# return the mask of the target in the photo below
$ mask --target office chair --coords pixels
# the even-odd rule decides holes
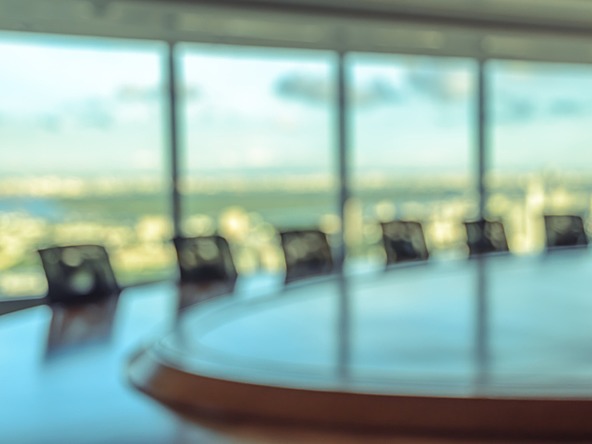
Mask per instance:
[[[48,283],[47,299],[49,303],[60,303],[69,304],[93,302],[113,296],[119,295],[120,291],[106,249],[99,245],[74,245],[70,246],[57,246],[38,250]]]
[[[177,255],[181,284],[190,284],[202,289],[212,286],[223,287],[225,291],[230,292],[234,290],[238,275],[229,245],[226,239],[218,235],[185,237],[177,237],[173,239]]]
[[[588,239],[584,227],[584,222],[582,217],[574,215],[545,215],[544,217],[546,240],[546,245],[547,249],[552,249],[570,247],[582,247],[588,245]]]
[[[485,254],[508,252],[509,250],[503,222],[499,221],[492,221],[481,219],[482,220],[464,222],[465,229],[467,234],[467,245],[469,249],[469,257],[472,257]]]
[[[426,243],[423,228],[420,222],[412,221],[392,220],[394,221],[381,222],[383,244],[386,255],[386,265],[417,261],[426,261],[429,257],[429,253]]]
[[[292,230],[280,231],[281,246],[283,251],[286,265],[285,283],[287,284],[305,278],[330,274],[334,267],[331,249],[326,234],[318,229],[308,229],[304,230]]]

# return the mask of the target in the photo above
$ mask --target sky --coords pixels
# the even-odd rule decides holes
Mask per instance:
[[[166,101],[163,82],[164,46],[157,43],[24,36],[0,32],[0,177],[37,174],[92,175],[128,173],[161,174],[167,171]],[[178,51],[179,79],[182,85],[181,138],[182,165],[186,174],[218,177],[227,174],[287,174],[306,171],[334,174],[335,168],[335,56],[328,52],[233,48],[221,46],[186,44]],[[465,174],[474,170],[476,65],[472,60],[442,59],[412,56],[354,54],[348,58],[351,154],[353,174],[430,174],[437,171]],[[498,171],[520,171],[550,169],[589,169],[592,165],[589,130],[592,119],[592,67],[511,62],[493,62],[488,66],[491,166]]]

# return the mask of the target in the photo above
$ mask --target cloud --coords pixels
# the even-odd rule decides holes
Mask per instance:
[[[353,89],[353,101],[354,106],[368,106],[394,103],[402,101],[402,95],[394,85],[384,78],[380,77],[376,77],[371,79],[367,82]]]
[[[311,104],[324,104],[335,100],[335,91],[329,79],[309,75],[301,73],[291,73],[278,80],[275,86],[275,91],[279,96],[290,99],[299,100]],[[396,86],[384,77],[375,77],[363,82],[361,82],[349,91],[354,106],[368,106],[386,104],[400,101],[402,97]]]
[[[533,120],[538,114],[537,106],[535,102],[524,97],[517,96],[499,95],[494,102],[495,106],[493,110],[493,114],[494,120],[503,123],[523,123]]]
[[[119,101],[129,103],[136,103],[155,102],[160,100],[168,93],[166,85],[159,86],[155,85],[150,86],[134,85],[124,85],[117,90],[114,97]],[[199,99],[200,95],[200,90],[197,85],[187,84],[182,87],[182,96],[184,100],[191,101]]]
[[[63,109],[68,117],[82,126],[100,129],[106,129],[111,127],[115,124],[115,119],[113,115],[114,111],[114,104],[107,100],[100,98],[88,98],[72,103]]]
[[[467,70],[445,70],[436,68],[432,69],[423,69],[412,69],[407,73],[406,82],[410,89],[425,95],[434,100],[441,102],[451,102],[463,100],[469,97],[472,92],[473,88],[471,72]]]
[[[278,95],[286,98],[300,100],[312,104],[325,103],[331,99],[333,94],[329,83],[324,79],[300,73],[291,73],[278,80],[275,86],[275,90]]]
[[[52,114],[48,113],[37,115],[37,123],[39,127],[49,132],[58,132],[62,129],[63,121],[60,115],[56,113]]]
[[[569,117],[587,114],[589,111],[586,104],[582,102],[576,100],[565,98],[560,98],[552,101],[549,105],[548,112],[552,115],[562,117]]]
[[[135,85],[124,85],[117,90],[115,94],[117,100],[125,102],[142,102],[158,100],[160,93],[157,88],[153,87],[147,87]]]

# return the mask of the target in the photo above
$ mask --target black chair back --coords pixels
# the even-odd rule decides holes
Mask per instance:
[[[469,257],[487,254],[509,251],[506,234],[503,223],[499,221],[480,220],[476,221],[469,221],[464,223],[467,235],[467,244],[469,251]]]
[[[423,261],[429,259],[429,253],[426,243],[423,228],[421,223],[416,221],[412,221],[392,220],[394,221],[381,222],[381,226],[383,235],[383,244],[386,255],[386,265],[408,262],[417,261]]]
[[[48,292],[47,297],[49,302],[74,303],[84,303],[98,300],[119,294],[120,290],[118,285],[106,249],[99,245],[74,245],[72,246],[59,246],[38,250],[48,283]]]
[[[334,266],[331,249],[326,234],[318,229],[308,229],[306,230],[293,230],[280,232],[281,244],[284,255],[286,266],[285,284],[292,282],[309,277],[331,274]]]
[[[226,284],[228,291],[233,291],[238,276],[229,245],[226,239],[218,235],[210,235],[212,236],[180,237],[173,239],[177,255],[181,284],[194,284],[200,286],[207,286],[213,284]]]
[[[549,249],[567,247],[588,246],[588,239],[585,231],[583,218],[575,215],[545,215],[544,218],[546,238],[546,247]]]

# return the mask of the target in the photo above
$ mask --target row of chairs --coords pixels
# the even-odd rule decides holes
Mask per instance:
[[[79,245],[45,248],[39,252],[48,283],[48,301],[53,302],[81,302],[119,293],[120,289],[111,266],[108,254],[104,247],[97,245]],[[215,285],[222,286],[225,293],[233,291],[238,275],[229,245],[226,239],[218,235],[191,237],[178,237],[174,239],[181,284],[189,284],[205,287]],[[334,269],[333,257],[327,235],[318,229],[279,232],[286,265],[285,283],[288,284],[306,277],[330,274]],[[422,224],[416,221],[395,220],[381,223],[387,265],[416,261],[426,261],[429,257]],[[469,256],[509,251],[504,226],[500,221],[479,220],[465,223]],[[588,241],[582,218],[578,216],[545,216],[547,247],[551,248],[587,245]]]
[[[50,247],[38,250],[48,284],[47,302],[74,303],[97,300],[119,293],[121,289],[117,281],[106,249],[100,245],[70,245]],[[180,284],[197,286],[197,290],[208,290],[215,286],[217,292],[233,292],[238,275],[229,244],[224,237],[217,235],[192,237],[178,237],[172,240],[176,249]],[[329,274],[334,268],[331,250],[326,234],[318,229],[286,231],[280,233],[281,244],[286,264],[285,284],[307,277]]]
[[[545,244],[547,250],[576,247],[584,247],[588,245],[588,238],[585,230],[584,221],[581,216],[573,215],[544,215],[545,237]],[[470,256],[498,252],[505,252],[509,251],[505,230],[501,221],[482,221],[474,222],[466,222],[465,225],[467,233],[467,241]]]
[[[430,257],[426,243],[422,223],[414,221],[391,221],[382,223],[383,241],[385,248],[387,264],[391,264],[410,261],[426,260]],[[470,257],[486,254],[508,252],[509,250],[505,229],[502,221],[482,220],[464,222],[467,238],[467,245]],[[544,215],[546,246],[548,250],[570,247],[587,246],[588,241],[582,217],[573,215]]]

